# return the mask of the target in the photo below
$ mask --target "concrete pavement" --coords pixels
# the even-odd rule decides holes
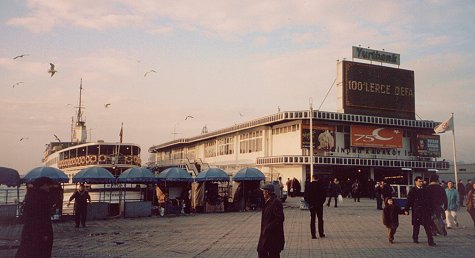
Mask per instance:
[[[216,213],[161,217],[152,217],[132,219],[114,219],[89,221],[86,228],[74,228],[74,221],[54,223],[54,236],[53,257],[257,257],[256,248],[260,230],[260,212],[233,212],[231,213]],[[393,244],[389,244],[386,236],[387,232],[381,221],[381,211],[376,210],[375,200],[362,199],[360,203],[356,203],[351,199],[346,199],[338,208],[328,207],[324,209],[325,230],[326,238],[311,239],[309,225],[309,211],[298,209],[300,198],[287,198],[284,209],[285,215],[285,235],[286,243],[285,250],[281,253],[282,257],[447,257],[474,257],[475,229],[468,213],[464,210],[459,211],[459,219],[460,227],[448,230],[448,236],[435,236],[437,247],[429,247],[423,228],[419,238],[420,244],[412,244],[412,227],[410,223],[410,216],[400,216],[400,225]],[[14,257],[21,232],[21,225],[0,226],[0,257]]]

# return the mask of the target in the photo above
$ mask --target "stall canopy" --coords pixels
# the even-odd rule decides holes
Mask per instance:
[[[191,175],[184,169],[176,167],[173,167],[166,169],[160,173],[157,177],[158,182],[193,182],[193,179]]]
[[[102,167],[90,167],[81,170],[72,178],[72,182],[75,183],[84,183],[86,182],[90,184],[107,184],[112,183],[116,180],[114,176],[106,169]]]
[[[265,176],[264,175],[261,171],[256,168],[243,168],[236,173],[233,178],[234,181],[258,181],[265,180]]]
[[[0,185],[6,185],[10,187],[19,186],[20,184],[20,177],[18,171],[14,169],[4,167],[0,167]]]
[[[217,168],[211,168],[199,173],[195,179],[197,182],[214,181],[228,181],[230,180],[229,176],[224,170]]]
[[[38,178],[43,177],[47,177],[57,182],[62,183],[68,183],[69,179],[66,174],[62,171],[56,168],[52,167],[38,167],[29,171],[23,178],[23,182],[28,183],[33,181]]]
[[[118,177],[117,181],[120,183],[155,183],[157,180],[155,176],[149,169],[140,167],[134,167],[126,170]]]

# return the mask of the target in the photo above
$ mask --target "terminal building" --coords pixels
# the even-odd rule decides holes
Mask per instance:
[[[354,56],[368,50],[353,47],[353,57],[367,59],[377,56],[379,65],[368,63],[342,60],[337,62],[337,94],[338,108],[336,112],[313,110],[283,111],[236,125],[187,138],[178,139],[149,147],[150,156],[148,166],[158,171],[174,166],[183,167],[196,174],[208,167],[219,167],[231,175],[245,167],[255,167],[261,170],[269,181],[275,180],[281,177],[283,182],[293,178],[303,182],[310,179],[311,163],[314,172],[326,179],[336,177],[341,180],[358,179],[364,186],[369,179],[380,180],[385,179],[394,184],[411,184],[415,176],[428,177],[449,168],[449,163],[440,159],[441,153],[440,137],[434,133],[434,128],[441,123],[430,120],[415,120],[415,96],[414,71],[399,68],[399,55],[386,52],[373,50],[364,57]],[[381,62],[387,62],[398,67],[383,66]],[[310,145],[313,147],[313,158],[311,154]]]

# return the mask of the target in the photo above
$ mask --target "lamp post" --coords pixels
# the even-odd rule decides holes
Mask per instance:
[[[312,102],[312,98],[310,98],[309,101],[310,110],[309,110],[310,128],[310,168],[310,177],[312,177],[314,168],[313,169],[314,157],[313,138],[313,111]]]

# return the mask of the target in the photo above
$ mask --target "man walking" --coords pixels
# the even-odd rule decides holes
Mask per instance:
[[[258,256],[260,258],[269,258],[280,257],[280,253],[284,248],[285,241],[283,224],[284,220],[283,206],[280,200],[274,195],[274,187],[272,184],[268,184],[262,187],[265,203],[262,211],[261,224],[261,231],[257,248]]]
[[[87,215],[87,202],[91,203],[91,198],[89,194],[85,189],[85,185],[84,184],[80,184],[79,189],[78,191],[74,192],[72,196],[69,199],[69,201],[67,205],[69,207],[70,203],[74,198],[75,202],[74,204],[75,218],[75,228],[79,227],[80,223],[85,228],[85,224]]]
[[[320,237],[325,237],[324,231],[323,210],[323,206],[325,202],[326,198],[326,190],[324,185],[320,179],[318,178],[317,174],[313,174],[313,181],[309,183],[307,188],[305,190],[305,197],[304,195],[305,200],[309,205],[310,215],[311,217],[310,222],[310,226],[312,239],[316,239],[316,223],[315,219],[318,218],[318,231]]]
[[[463,203],[464,203],[464,198],[466,193],[465,186],[462,179],[460,179],[457,185],[457,189],[459,196],[459,202],[461,207],[465,207]]]
[[[409,209],[412,208],[412,218],[413,232],[412,237],[414,243],[419,243],[418,238],[421,224],[423,226],[427,236],[429,246],[436,246],[431,232],[430,223],[430,208],[431,204],[429,194],[426,189],[422,188],[423,182],[422,177],[418,176],[414,179],[415,187],[410,190],[408,194],[407,201],[405,208],[405,214],[408,215],[409,213]]]
[[[453,188],[453,183],[452,181],[448,181],[448,188],[446,189],[445,190],[448,202],[447,210],[445,210],[446,220],[448,230],[449,229],[451,229],[453,224],[458,227],[459,225],[457,219],[457,212],[460,207],[460,203],[459,192]]]
[[[438,182],[438,177],[439,176],[435,175],[430,177],[430,184],[426,187],[429,194],[429,198],[431,203],[431,227],[432,227],[431,231],[434,236],[437,233],[446,236],[447,232],[445,228],[445,225],[442,217],[444,213],[447,209],[447,195],[445,194],[445,190]]]

